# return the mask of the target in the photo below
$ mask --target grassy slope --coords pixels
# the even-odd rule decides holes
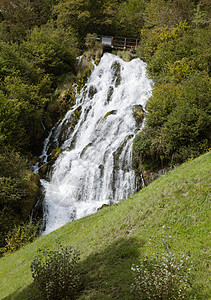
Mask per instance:
[[[211,244],[211,210],[210,200],[211,178],[210,174],[211,160],[211,152],[190,162],[186,163],[163,176],[129,199],[107,208],[103,208],[95,214],[73,222],[46,236],[39,239],[13,254],[0,259],[0,276],[1,280],[0,299],[27,299],[27,295],[30,291],[30,285],[32,281],[30,269],[30,264],[36,254],[37,248],[45,246],[54,248],[57,241],[61,241],[64,246],[68,244],[81,251],[82,264],[87,277],[86,287],[79,299],[133,299],[129,292],[132,279],[130,268],[132,263],[137,262],[141,253],[147,253],[149,245],[147,241],[153,236],[158,240],[164,233],[163,226],[168,227],[167,233],[173,237],[173,247],[177,250],[191,249],[192,259],[198,261],[198,270],[196,274],[196,284],[203,283],[202,294],[198,299],[210,299],[211,289],[209,281],[211,268],[209,264]]]

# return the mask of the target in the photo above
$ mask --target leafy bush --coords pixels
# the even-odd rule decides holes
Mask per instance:
[[[20,224],[26,223],[36,202],[39,190],[38,188],[39,182],[39,177],[27,169],[27,161],[23,158],[16,152],[1,148],[0,151],[0,229],[1,227],[0,236],[0,247],[5,247],[7,243],[5,239],[9,231],[12,233],[17,234],[12,231],[16,223],[17,229]]]
[[[60,244],[58,250],[52,251],[48,249],[44,249],[41,254],[35,257],[31,265],[31,270],[35,285],[44,298],[45,299],[55,300],[64,299],[74,299],[79,291],[80,287],[81,280],[78,267],[80,256],[78,251],[73,251],[70,246],[64,247]]]
[[[23,246],[34,241],[38,236],[40,227],[40,222],[35,223],[35,224],[31,221],[28,223],[19,225],[15,225],[13,229],[7,234],[6,240],[7,246],[6,244],[5,250],[8,252],[12,252],[17,250]]]
[[[139,299],[183,299],[189,290],[192,285],[193,279],[192,273],[195,268],[194,263],[190,259],[190,251],[186,252],[185,250],[183,254],[177,253],[173,253],[168,245],[164,247],[163,251],[159,252],[156,251],[151,253],[151,255],[141,258],[138,265],[133,265],[131,269],[132,269],[134,277],[134,282],[132,285],[132,291],[135,292]]]

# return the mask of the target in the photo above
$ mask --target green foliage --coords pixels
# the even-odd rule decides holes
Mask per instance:
[[[31,220],[29,223],[22,223],[19,225],[14,224],[16,225],[7,233],[5,240],[6,241],[6,245],[4,248],[4,252],[12,252],[17,250],[27,244],[32,242],[38,237],[40,226],[40,222],[33,223]]]
[[[199,4],[198,4],[195,10],[193,11],[195,12],[193,22],[195,24],[196,28],[205,26],[205,25],[209,23],[208,16],[207,12],[205,10],[201,9],[201,6],[203,2]]]
[[[134,141],[134,151],[136,158],[141,160],[145,165],[152,169],[167,166],[171,166],[175,163],[181,163],[190,157],[199,155],[205,151],[210,147],[211,113],[210,102],[209,100],[211,95],[210,80],[211,69],[210,60],[211,56],[210,47],[210,26],[195,30],[185,21],[180,23],[175,27],[156,27],[150,30],[146,29],[142,30],[142,43],[139,47],[138,51],[139,55],[147,61],[147,67],[148,73],[155,83],[153,90],[152,96],[148,101],[146,107],[147,112],[146,117],[146,124],[144,130]]]
[[[173,28],[169,28],[168,26],[164,27],[156,27],[152,29],[143,29],[141,32],[141,45],[139,49],[138,50],[139,55],[141,55],[144,59],[149,60],[153,58],[153,56],[156,52],[157,51],[162,50],[162,51],[166,50],[165,46],[169,44],[166,43],[172,41],[174,42],[174,46],[176,46],[176,40],[180,40],[180,38],[184,36],[187,32],[189,32],[191,28],[190,27],[185,20],[184,22],[180,22],[177,26]],[[173,54],[174,56],[174,53],[170,53]]]
[[[84,39],[87,33],[96,33],[100,35],[105,34],[113,34],[115,30],[115,18],[117,13],[118,5],[118,0],[104,0],[98,1],[88,0],[84,1],[72,0],[62,1],[54,8],[54,15],[57,20],[57,24],[66,28],[73,28],[83,48]]]
[[[150,0],[152,1],[147,1],[146,6],[145,27],[150,28],[157,26],[160,28],[166,27],[167,26],[172,27],[176,27],[177,24],[182,21],[182,22],[186,20],[189,23],[191,23],[193,17],[194,9],[194,5],[191,0],[176,0],[172,1],[158,0]]]
[[[34,27],[32,31],[29,34],[27,40],[23,43],[23,47],[26,52],[25,54],[30,61],[32,61],[35,66],[43,70],[47,73],[55,75],[59,75],[69,71],[73,69],[75,62],[76,57],[78,53],[77,50],[77,41],[75,37],[72,33],[70,29],[66,30],[61,27],[54,27],[54,23],[48,23],[40,27]]]
[[[120,4],[117,19],[118,30],[120,30],[121,36],[136,37],[140,36],[140,31],[144,24],[145,1],[135,0],[130,0],[128,1],[124,1]]]
[[[165,84],[161,84],[154,88],[152,97],[148,100],[146,107],[147,113],[148,111],[147,120],[147,124],[152,127],[158,127],[162,125],[167,119],[169,114],[174,110],[176,104],[176,100],[178,96],[178,95],[181,91],[181,86],[176,85],[167,83]]]
[[[0,121],[0,131],[2,135],[1,139],[4,145],[9,146],[17,150],[25,149],[30,150],[34,148],[34,142],[36,138],[38,139],[43,130],[41,123],[43,118],[43,111],[45,106],[47,102],[46,98],[42,97],[42,82],[39,86],[22,82],[21,77],[9,76],[4,79],[4,89],[5,95],[0,90],[0,110],[1,114]],[[44,86],[48,82],[44,82]]]
[[[170,84],[162,84],[157,86],[153,91],[153,95],[147,104],[146,108],[148,112],[146,116],[146,125],[143,131],[135,138],[133,147],[135,155],[144,163],[148,163],[153,162],[155,167],[163,166],[183,162],[191,155],[196,156],[206,151],[210,144],[211,116],[211,108],[209,99],[211,92],[211,82],[208,75],[203,76],[199,73],[196,73],[184,82],[182,86]]]
[[[9,231],[13,231],[14,226],[26,222],[36,201],[36,198],[38,194],[38,186],[34,182],[30,171],[27,170],[27,164],[26,160],[22,158],[18,153],[7,150],[0,152],[0,217],[1,215],[0,222],[1,231],[0,236],[0,247],[6,246],[6,241],[5,239]],[[14,232],[18,231],[17,227]],[[10,235],[10,239],[12,238]]]
[[[8,76],[20,76],[24,82],[30,82],[28,83],[37,82],[38,78],[37,70],[34,68],[32,64],[20,55],[19,48],[15,45],[10,45],[1,41],[0,42],[0,77],[2,81]],[[2,88],[2,83],[1,81],[0,87]]]
[[[164,242],[162,246],[163,247],[162,251],[157,250],[156,248],[152,247],[152,251],[149,255],[145,256],[140,259],[138,264],[132,266],[131,270],[133,271],[134,281],[131,287],[133,293],[134,291],[137,298],[140,299],[183,299],[188,295],[189,289],[192,285],[193,279],[193,271],[197,269],[195,269],[195,265],[190,259],[190,251],[184,251],[183,254],[177,252],[171,249],[171,247],[168,243]],[[187,299],[190,299],[190,295],[189,295]]]
[[[52,11],[53,7],[59,0],[38,0],[34,1],[22,0],[13,0],[13,2],[5,1],[1,1],[0,6],[2,17],[2,21],[0,24],[0,34],[1,40],[7,42],[12,43],[16,42],[21,43],[26,36],[28,30],[30,30],[33,26],[37,25],[39,26],[46,23],[52,16]]]
[[[81,283],[81,279],[78,267],[80,256],[78,251],[73,251],[70,246],[63,247],[62,245],[59,245],[59,250],[53,251],[48,249],[40,250],[41,254],[36,256],[31,264],[31,270],[35,285],[43,297],[50,300],[57,299],[75,299],[78,293]]]

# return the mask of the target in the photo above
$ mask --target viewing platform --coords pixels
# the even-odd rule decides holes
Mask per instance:
[[[139,45],[140,39],[130,38],[123,37],[105,36],[100,36],[96,38],[94,36],[93,39],[95,39],[102,43],[103,47],[106,48],[116,49],[123,50],[127,50],[135,48]]]

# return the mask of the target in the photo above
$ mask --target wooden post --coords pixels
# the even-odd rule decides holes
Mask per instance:
[[[126,39],[125,37],[124,45],[124,49],[126,49]]]

